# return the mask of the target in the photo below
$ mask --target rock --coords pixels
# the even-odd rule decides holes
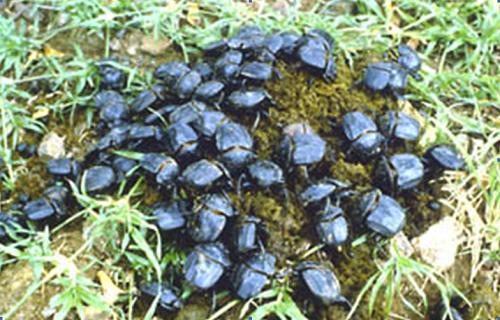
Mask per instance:
[[[160,39],[160,38],[155,40],[153,36],[151,35],[146,35],[142,37],[141,46],[141,51],[150,54],[154,56],[164,53],[165,49],[169,47],[172,43],[169,39]]]
[[[401,231],[396,234],[391,240],[391,242],[395,245],[399,252],[399,253],[405,257],[409,257],[414,253],[414,249],[410,241],[406,235]]]
[[[417,238],[412,239],[412,243],[416,252],[421,256],[426,263],[439,271],[444,271],[450,268],[454,264],[459,245],[463,242],[462,228],[457,221],[450,217],[445,217],[433,225],[424,233]]]
[[[59,136],[54,132],[50,132],[44,136],[42,140],[38,149],[38,155],[42,158],[59,159],[64,157],[65,153],[64,142],[65,138]]]

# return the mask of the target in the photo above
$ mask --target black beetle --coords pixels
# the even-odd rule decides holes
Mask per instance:
[[[107,123],[111,127],[115,127],[127,122],[130,116],[130,112],[129,108],[124,99],[120,94],[112,91],[104,91],[99,93],[98,93],[94,99],[96,107],[100,110],[99,114],[101,119]]]
[[[205,290],[210,288],[216,284],[223,274],[225,270],[229,268],[231,264],[226,248],[220,243],[212,243],[208,244],[202,244],[195,246],[192,252],[188,256],[184,265],[184,274],[187,281],[199,290]]]
[[[195,130],[190,126],[182,122],[178,122],[173,124],[166,129],[166,142],[169,148],[170,152],[174,153],[178,159],[185,159],[192,158],[196,154],[198,147],[198,143],[199,137]]]
[[[343,119],[342,128],[343,126],[343,131],[347,139],[350,143],[350,147],[348,152],[357,155],[360,160],[367,160],[381,153],[385,142],[384,136],[379,132],[377,131],[377,127],[373,120],[360,111],[355,111],[346,114]]]
[[[100,84],[102,89],[107,90],[113,90],[120,91],[125,87],[126,83],[126,76],[123,71],[120,70],[111,65],[109,62],[114,62],[114,59],[101,59],[98,63],[99,70],[101,77],[101,82]]]
[[[193,216],[190,222],[188,231],[195,242],[213,242],[217,240],[225,228],[228,219],[233,217],[238,214],[228,196],[214,193],[206,195],[198,206],[194,209]]]
[[[242,52],[235,50],[231,50],[224,53],[215,63],[214,68],[216,76],[221,80],[225,82],[232,83],[237,76],[240,70],[240,66],[243,60],[243,56]]]
[[[17,144],[16,150],[19,154],[20,156],[24,158],[28,158],[36,154],[37,150],[37,146],[34,144],[28,144],[27,142],[23,142],[18,145]]]
[[[131,170],[138,165],[138,162],[135,160],[119,156],[118,156],[114,158],[112,162],[112,166],[114,170],[117,177],[117,182],[120,183]]]
[[[192,100],[176,108],[170,113],[169,118],[169,122],[172,123],[181,122],[190,124],[198,120],[201,115],[202,111],[209,110],[206,104],[200,101]]]
[[[188,65],[182,62],[175,61],[164,64],[160,65],[154,72],[153,74],[155,78],[159,79],[164,81],[167,87],[173,88],[180,78],[190,72],[191,70]]]
[[[334,80],[337,72],[336,65],[332,54],[331,53],[331,48],[326,40],[316,34],[310,34],[302,37],[297,45],[296,54],[299,61],[308,69],[314,72],[320,72],[325,80],[332,81]]]
[[[248,114],[254,114],[258,111],[262,111],[264,106],[269,105],[276,105],[267,91],[261,88],[256,89],[246,89],[236,90],[232,92],[226,99],[225,104],[229,109],[237,113]],[[255,128],[257,124],[258,120],[257,119],[253,127]]]
[[[131,105],[131,111],[135,113],[140,113],[149,108],[153,108],[165,101],[166,97],[166,87],[161,85],[154,85],[149,89],[143,91],[136,96]]]
[[[376,62],[368,65],[362,82],[369,88],[375,91],[385,91],[390,90],[398,98],[404,101],[407,100],[402,93],[406,86],[408,81],[408,71],[398,64],[390,62]]]
[[[230,121],[228,117],[223,113],[219,111],[214,111],[208,110],[202,112],[200,116],[197,120],[193,122],[193,126],[198,133],[208,140],[212,139],[217,131],[218,128],[224,124]]]
[[[399,54],[398,63],[409,71],[410,74],[417,80],[421,80],[421,76],[417,73],[421,69],[422,61],[417,52],[412,48],[407,45],[399,45],[398,50]]]
[[[202,77],[196,70],[192,70],[187,73],[179,78],[179,79],[173,88],[174,92],[178,98],[182,100],[189,99],[193,94],[196,89],[202,82]]]
[[[160,294],[159,305],[160,307],[167,311],[173,311],[181,308],[183,304],[173,289],[168,286],[164,284],[160,284],[156,282],[149,282],[141,284],[139,289],[141,293],[141,297],[146,300],[151,301],[155,299]]]
[[[23,208],[24,213],[29,220],[44,222],[55,222],[59,221],[66,216],[66,205],[69,191],[66,187],[60,186],[54,186],[45,190],[41,198],[27,203]]]
[[[203,101],[209,103],[213,103],[216,105],[222,101],[224,94],[225,85],[222,81],[213,80],[204,83],[197,87],[194,93],[193,98],[197,100]]]
[[[245,253],[256,249],[258,242],[258,232],[262,223],[260,219],[254,216],[249,216],[240,220],[234,229],[235,248],[238,253]]]
[[[314,297],[325,304],[342,303],[350,307],[352,306],[347,299],[341,295],[341,290],[339,282],[333,271],[318,263],[314,262],[304,262],[298,265],[297,270],[300,274],[302,281]]]
[[[251,298],[255,296],[262,291],[263,287],[269,282],[275,271],[276,258],[273,254],[263,252],[255,255],[246,261],[238,265],[237,266],[231,278],[233,287],[235,292],[238,297],[244,300]]]
[[[265,38],[262,42],[262,46],[254,50],[253,54],[257,60],[268,63],[274,63],[278,54],[282,48],[284,43],[284,40],[281,34],[272,34]]]
[[[81,170],[81,162],[71,159],[51,159],[47,164],[47,169],[50,174],[64,177],[68,177],[72,179],[76,179],[80,176]]]
[[[347,240],[348,236],[348,227],[344,212],[340,207],[336,207],[331,205],[326,205],[323,211],[322,210],[317,219],[316,226],[316,232],[322,243],[323,243],[329,246],[340,246]]]
[[[216,147],[220,155],[221,162],[225,164],[229,170],[237,170],[241,169],[250,163],[255,160],[256,156],[252,149],[253,147],[253,140],[250,134],[245,127],[240,124],[232,122],[228,122],[228,123],[221,125],[217,130],[215,135]]]
[[[296,49],[297,44],[299,44],[301,37],[298,33],[290,32],[286,31],[288,32],[282,32],[280,35],[283,41],[283,43],[280,49],[279,54],[284,58],[290,61],[293,57]]]
[[[309,186],[299,194],[299,200],[303,207],[308,208],[308,207],[315,208],[319,208],[330,202],[330,198],[334,193],[336,191],[340,189],[344,189],[348,187],[348,184],[334,179],[327,178],[320,182],[313,184]]]
[[[213,74],[213,69],[210,64],[204,63],[197,63],[193,68],[193,70],[197,71],[201,76],[203,80],[204,81],[208,81],[212,78]]]
[[[211,161],[203,159],[191,164],[182,172],[181,177],[181,181],[189,188],[200,191],[213,188],[221,185],[223,178],[230,179],[230,175],[226,168],[220,163],[216,161]]]
[[[21,227],[21,222],[19,218],[6,213],[0,211],[0,243],[4,243],[10,240],[13,240],[9,234],[10,233],[15,234],[17,229]]]
[[[385,136],[387,140],[391,141],[396,139],[406,141],[414,141],[418,138],[420,133],[421,127],[418,121],[414,118],[407,114],[403,112],[393,111],[387,111],[383,116],[379,117],[377,122],[381,132]]]
[[[443,170],[453,170],[457,171],[465,169],[465,163],[463,157],[457,151],[453,146],[440,144],[431,147],[425,152],[424,157],[425,164],[427,168],[431,171],[436,170],[438,171]]]
[[[185,226],[186,222],[186,217],[188,213],[188,206],[187,202],[181,200],[177,200],[167,205],[162,203],[156,206],[153,212],[153,214],[156,219],[156,223],[161,231],[169,231],[181,228]]]
[[[259,83],[270,80],[272,76],[273,72],[273,67],[267,63],[259,62],[252,62],[245,64],[241,67],[239,75],[245,80],[249,80],[254,83]]]
[[[83,178],[83,182],[84,190],[89,193],[103,192],[110,188],[116,181],[116,176],[114,171],[111,167],[107,166],[95,166],[88,169],[84,172]]]
[[[161,185],[168,186],[173,185],[177,178],[179,174],[180,170],[178,163],[172,157],[166,156],[156,153],[149,153],[141,157],[140,162],[141,167],[148,172],[154,174],[157,183]]]
[[[424,165],[418,157],[412,154],[397,154],[389,157],[382,157],[378,163],[374,170],[374,179],[375,185],[387,193],[395,195],[401,191],[415,188],[423,180],[424,174]]]
[[[283,170],[275,163],[271,161],[267,160],[259,160],[252,164],[247,167],[248,175],[251,181],[259,187],[262,188],[269,188],[273,186],[282,185],[284,184]]]
[[[284,130],[284,136],[278,147],[278,154],[284,162],[285,167],[298,166],[306,166],[314,164],[321,161],[326,153],[326,142],[318,135],[312,131],[308,125],[299,124],[288,125]]]
[[[406,219],[406,213],[396,200],[389,196],[383,194],[379,189],[375,189],[366,193],[361,197],[359,207],[360,214],[365,220],[366,225],[372,230],[384,236],[391,237],[403,229]]]

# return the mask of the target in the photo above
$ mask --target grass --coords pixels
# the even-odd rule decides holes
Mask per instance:
[[[451,142],[464,154],[469,170],[466,176],[448,175],[450,196],[447,202],[455,209],[455,218],[464,224],[468,232],[468,244],[464,251],[471,256],[472,268],[471,282],[488,260],[499,260],[500,218],[500,163],[495,160],[499,158],[500,123],[497,119],[500,111],[499,77],[500,9],[495,0],[462,1],[457,2],[422,0],[356,1],[358,14],[332,15],[326,13],[333,1],[319,1],[310,12],[300,11],[300,1],[289,8],[286,16],[280,15],[263,2],[254,2],[250,11],[247,3],[224,0],[200,0],[197,8],[192,1],[174,1],[167,4],[160,0],[134,2],[117,0],[104,1],[92,0],[30,0],[31,10],[40,12],[50,17],[48,25],[17,19],[15,23],[0,16],[0,96],[1,131],[0,136],[0,155],[6,167],[2,180],[2,189],[15,190],[18,169],[26,165],[25,161],[16,157],[14,152],[25,130],[43,133],[48,130],[42,122],[32,117],[37,110],[45,109],[63,118],[85,108],[90,126],[93,115],[92,109],[87,109],[98,87],[96,62],[78,43],[62,56],[47,49],[52,40],[62,36],[76,38],[78,33],[96,36],[103,41],[103,56],[110,56],[110,39],[122,30],[139,30],[156,38],[169,38],[178,45],[186,62],[198,53],[202,47],[226,34],[232,35],[245,23],[254,23],[266,30],[302,30],[315,27],[327,29],[337,40],[337,54],[345,56],[355,69],[354,58],[368,51],[380,54],[402,42],[418,44],[424,58],[423,82],[411,81],[410,102],[431,114],[427,143]],[[137,200],[142,187],[139,180],[132,189],[115,197],[93,198],[73,184],[73,191],[84,211],[75,217],[88,218],[91,227],[86,231],[90,243],[81,252],[87,252],[99,242],[114,261],[124,261],[144,275],[152,273],[160,280],[166,264],[181,267],[184,253],[175,248],[162,246],[161,238]],[[70,309],[79,314],[82,306],[96,304],[88,295],[96,292],[95,284],[84,276],[69,269],[58,269],[61,257],[51,250],[49,232],[36,232],[32,241],[20,240],[9,246],[2,246],[3,263],[27,260],[36,271],[38,284],[42,283],[41,271],[52,265],[58,270],[57,280],[64,291],[52,301],[61,317]],[[427,300],[415,278],[428,279],[434,283],[445,300],[455,289],[430,267],[392,251],[392,255],[366,285],[359,298],[369,295],[370,310],[381,303],[375,296],[384,291],[386,313],[390,312],[394,296],[416,313],[424,313],[415,305],[406,303],[401,287],[410,288],[424,306]],[[286,317],[294,304],[286,287],[276,284],[260,296],[262,302],[252,315],[256,318],[274,312]],[[151,73],[140,74],[133,68],[119,64],[129,75],[126,91],[130,93],[147,87],[151,80]],[[50,99],[42,92],[31,93],[28,86],[36,81],[48,81],[54,94]],[[126,283],[127,276],[124,269],[115,270],[119,284]],[[62,17],[68,20],[65,25],[58,24]],[[97,258],[97,263],[113,268]],[[469,150],[463,136],[469,137]],[[155,245],[150,247],[151,234]]]

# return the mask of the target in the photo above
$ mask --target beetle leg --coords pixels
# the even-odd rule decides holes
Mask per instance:
[[[341,303],[345,306],[350,310],[352,309],[352,304],[348,299],[343,296],[340,296],[336,298],[336,302]]]
[[[252,133],[255,132],[260,121],[260,116],[261,112],[257,112],[255,121],[254,122],[252,126],[251,131]]]

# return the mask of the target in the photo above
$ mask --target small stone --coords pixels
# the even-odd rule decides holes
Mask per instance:
[[[414,249],[410,241],[406,235],[401,231],[396,234],[391,240],[394,245],[395,245],[399,252],[399,253],[405,257],[409,257],[414,253]]]
[[[416,252],[422,257],[424,261],[434,268],[439,271],[444,271],[450,268],[454,264],[459,245],[463,242],[462,228],[457,221],[450,217],[445,217],[433,225],[424,233],[417,238],[412,239],[412,243]]]
[[[42,140],[38,149],[38,154],[41,158],[45,158],[58,159],[63,158],[65,154],[64,142],[65,138],[59,136],[54,132],[50,132],[44,136]]]
[[[154,56],[164,53],[165,50],[170,46],[172,42],[168,39],[159,39],[161,38],[156,39],[151,35],[146,35],[142,37],[141,47],[141,51],[150,54]]]

